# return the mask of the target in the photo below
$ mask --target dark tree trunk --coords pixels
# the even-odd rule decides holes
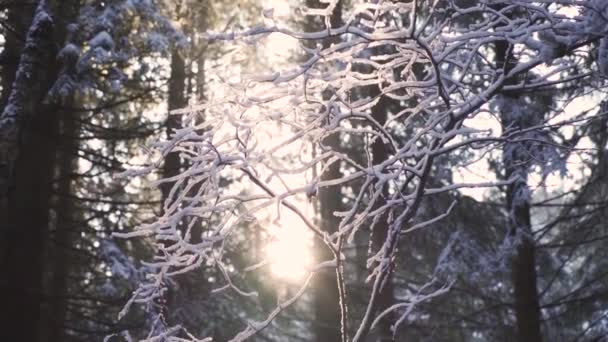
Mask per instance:
[[[515,253],[512,260],[512,278],[515,301],[514,307],[515,311],[518,342],[542,342],[540,305],[537,287],[537,278],[535,254],[535,247],[531,229],[530,208],[529,188],[527,183],[530,158],[525,143],[517,142],[507,142],[504,146],[503,152],[504,174],[505,179],[511,179],[517,177],[516,181],[507,186],[506,193],[507,225],[509,233],[519,239]],[[497,66],[504,69],[506,74],[510,71],[515,62],[508,43],[500,40],[495,46]],[[526,129],[529,121],[512,114],[513,108],[500,108],[500,118],[503,129]],[[512,93],[499,95],[515,100],[518,95]],[[539,115],[542,113],[527,113],[527,115]],[[509,83],[514,83],[518,80],[513,80]]]
[[[20,145],[19,157],[15,160],[15,175],[12,188],[8,195],[8,225],[3,228],[4,232],[2,254],[3,286],[1,297],[4,308],[2,322],[7,324],[4,329],[0,329],[1,341],[36,341],[40,316],[40,308],[43,298],[42,279],[44,250],[48,227],[52,177],[56,144],[53,137],[56,133],[56,122],[53,110],[49,110],[44,116],[40,115],[33,119],[25,129]]]
[[[513,262],[513,280],[515,299],[515,309],[517,322],[518,340],[522,342],[538,342],[542,341],[541,326],[541,317],[537,287],[537,276],[535,268],[535,248],[534,244],[529,237],[525,237],[518,247]],[[524,214],[518,219],[524,219]]]
[[[7,200],[7,219],[2,228],[2,243],[1,268],[3,273],[0,297],[3,307],[0,320],[4,325],[0,330],[0,341],[37,341],[40,321],[40,307],[43,299],[42,278],[44,248],[48,227],[52,179],[55,153],[56,115],[54,109],[41,105],[53,77],[48,67],[53,65],[54,49],[51,20],[42,18],[34,20],[28,33],[26,46],[22,54],[17,75],[13,84],[8,102],[2,114],[3,124],[1,128],[4,142],[2,160],[8,168],[6,196]],[[39,7],[37,13],[44,11]]]
[[[187,105],[185,94],[186,90],[186,67],[184,59],[178,50],[174,49],[172,53],[171,62],[171,72],[169,82],[168,105],[169,111],[182,108]],[[178,153],[172,152],[167,155],[163,167],[163,177],[171,177],[179,174],[181,165]],[[166,133],[168,137],[177,129],[181,128],[181,116],[169,114],[166,121]],[[161,185],[162,199],[161,203],[164,207],[166,201],[169,197],[172,183],[165,183]]]
[[[68,279],[71,263],[69,251],[73,243],[75,228],[75,209],[73,200],[64,194],[72,194],[72,175],[77,168],[75,157],[78,148],[77,141],[73,139],[77,134],[78,128],[71,112],[63,112],[60,129],[62,140],[60,148],[56,181],[56,191],[58,195],[54,209],[56,218],[54,227],[48,240],[49,250],[48,264],[50,277],[48,287],[48,310],[46,320],[46,331],[42,337],[42,341],[54,342],[63,341],[67,310],[68,286]]]
[[[4,184],[1,195],[6,199],[6,211],[1,229],[3,243],[0,256],[0,268],[3,274],[0,286],[0,301],[4,307],[0,314],[0,341],[38,341],[41,327],[41,307],[45,300],[43,282],[45,248],[49,230],[50,208],[53,189],[52,183],[55,167],[58,143],[58,109],[47,98],[48,91],[57,77],[58,67],[55,57],[59,43],[64,41],[64,26],[67,16],[64,10],[68,1],[52,2],[41,0],[36,9],[27,36],[25,46],[21,54],[18,70],[11,87],[10,94],[0,117],[0,161],[8,172],[3,173],[0,183]]]
[[[324,270],[315,275],[313,286],[314,292],[314,303],[315,323],[314,330],[316,342],[326,342],[341,341],[340,324],[340,312],[339,293],[337,283],[337,275],[335,271],[331,270]],[[340,220],[333,213],[341,209],[341,192],[339,188],[322,188],[318,192],[320,219],[320,225],[322,229],[330,234],[336,231]],[[320,262],[330,260],[334,257],[332,253],[322,241],[315,239],[315,261]],[[320,177],[325,180],[339,178],[341,174],[339,163],[335,163],[325,170],[325,173]],[[324,141],[325,146],[334,150],[339,148],[340,143],[338,134],[334,134],[326,138]]]
[[[384,213],[371,232],[370,249],[370,253],[377,253],[381,248],[385,242],[388,236],[389,226],[387,220],[388,213]],[[386,279],[384,287],[379,292],[375,306],[376,314],[379,314],[389,307],[394,304],[394,288],[392,280],[393,276],[392,270]],[[393,334],[391,328],[395,320],[394,314],[387,314],[379,323],[376,334],[377,341],[393,341]],[[389,154],[387,148],[382,139],[378,138],[372,144],[371,148],[372,158],[372,165],[378,165],[389,158]],[[372,115],[379,125],[383,126],[386,122],[388,115],[387,97],[381,97],[378,103],[372,108]],[[386,184],[383,189],[383,198],[380,198],[376,206],[377,208],[385,205],[386,201],[385,199],[388,195],[388,189]]]
[[[169,112],[186,106],[186,91],[187,87],[186,64],[184,59],[177,48],[174,48],[171,56],[170,73],[168,95],[168,108]],[[162,178],[169,178],[178,175],[182,167],[182,163],[177,152],[171,152],[165,158],[162,171]],[[168,315],[169,308],[175,305],[179,305],[179,294],[170,290],[167,297],[163,299],[165,302],[161,307],[161,312],[165,317],[166,321],[171,322],[173,318]],[[171,197],[171,192],[174,182],[167,182],[160,185],[161,193],[161,212],[165,212],[166,206],[176,199]],[[166,134],[168,138],[178,129],[182,127],[181,116],[168,114],[165,124]],[[188,278],[181,278],[175,279],[179,282],[187,282]],[[184,286],[185,290],[190,287]]]
[[[0,56],[0,85],[2,88],[0,94],[0,113],[2,113],[7,104],[17,72],[21,54],[23,49],[25,40],[32,18],[35,7],[35,3],[27,6],[11,6],[7,12],[6,27],[4,30],[4,48]],[[8,197],[6,196],[10,174],[9,166],[6,162],[8,157],[1,154],[6,152],[0,149],[0,227],[8,222]]]
[[[315,316],[313,329],[316,342],[335,342],[342,341],[340,295],[338,285],[338,270],[333,270],[324,270],[316,274],[312,285],[314,293],[313,303]],[[320,217],[320,228],[329,234],[336,232],[340,221],[333,213],[342,209],[342,197],[340,188],[333,187],[318,189],[318,205]],[[315,262],[321,262],[331,260],[335,257],[322,240],[315,239],[314,244]],[[340,163],[333,163],[320,177],[324,180],[341,178]],[[337,133],[324,139],[323,144],[326,148],[335,151],[340,151],[340,137]],[[342,22],[342,2],[340,2],[331,15],[330,22],[332,27],[339,27]],[[319,22],[314,22],[311,17],[306,24],[308,30],[317,30],[325,25]],[[307,7],[321,8],[327,6],[317,0],[307,0]],[[322,43],[324,47],[329,47],[336,40],[328,39]]]

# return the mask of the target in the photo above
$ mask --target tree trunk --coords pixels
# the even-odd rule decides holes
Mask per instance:
[[[53,176],[57,151],[58,113],[56,106],[46,101],[47,94],[57,76],[58,68],[56,61],[57,42],[64,42],[61,18],[53,17],[53,13],[61,13],[67,2],[49,2],[41,0],[36,8],[9,97],[0,117],[0,159],[8,171],[2,174],[3,178],[0,183],[6,185],[1,194],[6,198],[6,219],[2,225],[2,251],[0,255],[0,268],[3,273],[0,294],[0,301],[6,310],[1,310],[0,321],[5,326],[0,329],[0,341],[38,341],[41,325],[41,308],[44,298],[43,279],[45,247],[49,226]]]
[[[171,56],[170,73],[168,95],[168,108],[169,112],[186,106],[186,90],[187,82],[185,61],[177,48],[174,48]],[[178,175],[182,167],[182,163],[177,152],[171,152],[165,158],[162,171],[162,178],[169,178]],[[160,185],[161,193],[161,210],[163,213],[175,198],[171,198],[171,192],[174,182],[168,182]],[[163,299],[166,302],[161,305],[161,312],[168,323],[173,319],[169,316],[169,307],[175,306],[178,301],[178,294],[170,290],[167,297]],[[168,138],[172,135],[175,130],[182,127],[181,116],[168,114],[165,124],[166,134]],[[182,278],[177,279],[178,283]]]
[[[185,96],[186,86],[186,70],[185,61],[177,49],[174,49],[171,57],[171,72],[169,82],[168,105],[169,111],[185,107],[187,104]],[[172,152],[167,155],[163,167],[163,177],[172,177],[179,173],[181,166],[178,153]],[[181,128],[181,117],[176,115],[169,114],[166,121],[166,133],[168,137],[177,129]],[[162,194],[162,204],[164,207],[166,201],[169,197],[172,183],[164,183],[160,186]]]
[[[35,4],[24,6],[13,6],[9,8],[7,15],[6,26],[11,29],[5,29],[4,34],[5,43],[0,58],[1,69],[0,80],[1,91],[0,96],[0,113],[4,111],[10,95],[12,91],[12,86],[15,80],[24,44],[28,29],[31,24],[32,16],[35,9]],[[0,238],[3,238],[4,225],[8,224],[8,198],[7,194],[10,178],[11,177],[8,162],[8,155],[2,155],[9,152],[3,148],[0,148]]]
[[[48,302],[48,310],[45,322],[46,326],[42,341],[54,342],[63,340],[67,309],[68,285],[68,279],[71,263],[69,250],[73,242],[75,227],[75,213],[74,202],[65,194],[72,194],[72,174],[77,168],[76,161],[74,157],[77,153],[78,145],[74,138],[77,134],[78,128],[71,112],[63,112],[60,130],[62,139],[61,150],[59,154],[58,167],[56,179],[56,191],[58,195],[54,209],[56,218],[54,228],[48,241],[49,249],[48,265],[49,269]]]
[[[389,226],[387,221],[388,217],[388,213],[384,213],[371,232],[370,249],[370,253],[377,253],[381,248],[385,242],[388,236]],[[382,312],[391,306],[394,301],[394,288],[392,280],[393,276],[392,270],[386,280],[383,288],[379,291],[375,307],[377,314]],[[395,320],[394,314],[387,314],[379,323],[376,334],[377,341],[393,341],[393,333],[391,328]],[[376,138],[371,147],[372,157],[372,165],[378,165],[389,158],[389,153],[382,139]],[[386,122],[388,114],[387,97],[381,97],[378,103],[372,109],[372,115],[379,125],[383,126]],[[382,190],[384,198],[380,198],[375,207],[378,208],[386,204],[385,198],[388,197],[388,187],[385,185]]]
[[[535,247],[531,229],[529,188],[527,182],[530,157],[525,144],[520,142],[508,142],[504,145],[503,152],[504,175],[505,179],[511,179],[516,177],[516,181],[508,186],[506,190],[506,201],[508,232],[518,241],[515,253],[512,260],[512,278],[515,301],[514,307],[515,311],[518,342],[542,342],[541,325],[541,316],[537,285],[537,279],[535,253]],[[518,130],[527,128],[526,120],[513,113],[513,108],[504,107],[500,109],[500,118],[503,129]],[[504,40],[496,43],[496,54],[497,66],[503,68],[507,74],[514,64],[513,57],[508,45]],[[501,94],[507,99],[516,100],[517,94]],[[510,84],[516,83],[517,80],[511,80]],[[536,113],[526,113],[531,116]]]
[[[338,283],[338,269],[334,271],[324,270],[315,275],[312,285],[313,289],[314,322],[314,333],[315,341],[322,342],[335,342],[342,341],[340,305]],[[329,234],[336,232],[339,224],[339,219],[334,216],[334,212],[341,210],[341,188],[323,188],[318,190],[318,205],[320,217],[320,228]],[[316,263],[334,259],[333,254],[321,240],[315,238],[313,247]],[[322,180],[336,179],[341,178],[340,163],[333,163],[321,176]],[[336,151],[340,150],[340,138],[338,134],[334,134],[324,139],[323,143],[326,148]],[[342,2],[339,2],[330,19],[331,27],[337,27],[341,26]],[[306,24],[308,30],[318,30],[320,25],[311,16]],[[307,0],[307,7],[322,8],[328,5],[316,0]],[[328,39],[322,44],[326,48],[335,43],[335,39]]]
[[[322,342],[326,342],[341,341],[340,324],[340,312],[339,295],[337,283],[337,275],[335,271],[331,270],[324,270],[315,275],[313,286],[314,292],[314,302],[315,324],[314,329],[315,337],[315,341]],[[330,234],[336,231],[340,220],[333,213],[341,209],[341,192],[339,188],[321,188],[318,192],[320,218],[322,230]],[[324,243],[318,239],[314,240],[315,261],[320,262],[334,259],[333,255]],[[337,179],[341,175],[339,163],[335,163],[325,170],[325,173],[320,177],[324,180]],[[324,144],[329,148],[336,150],[340,147],[339,135],[335,134],[328,137],[324,140]]]
[[[2,155],[3,163],[8,167],[6,196],[7,200],[7,219],[3,227],[3,242],[0,268],[3,273],[0,295],[3,308],[0,320],[4,325],[0,330],[0,341],[38,341],[40,307],[42,300],[42,274],[43,252],[48,226],[52,174],[55,151],[54,137],[56,130],[55,111],[50,108],[45,108],[42,104],[52,78],[49,66],[53,65],[54,49],[51,18],[46,16],[45,3],[41,1],[28,33],[26,45],[21,57],[19,69],[11,90],[11,94],[0,118],[0,128],[3,138]]]

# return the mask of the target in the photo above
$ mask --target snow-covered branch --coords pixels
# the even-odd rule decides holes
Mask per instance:
[[[469,120],[491,108],[490,104],[501,91],[517,92],[556,84],[555,75],[563,75],[565,82],[590,75],[576,55],[601,40],[600,49],[605,49],[607,22],[598,15],[607,11],[602,1],[572,2],[545,3],[509,0],[495,2],[479,1],[460,8],[456,1],[356,2],[339,27],[331,27],[328,19],[338,1],[333,0],[324,9],[307,9],[306,15],[320,18],[328,27],[309,33],[278,23],[237,32],[208,34],[207,39],[229,41],[237,47],[243,42],[248,44],[276,33],[301,41],[303,61],[293,67],[271,70],[259,76],[237,81],[224,81],[216,87],[218,99],[173,113],[184,116],[185,125],[164,142],[157,143],[148,169],[140,170],[140,175],[154,171],[169,153],[178,153],[187,166],[179,175],[159,181],[173,185],[160,217],[123,237],[151,236],[157,241],[161,253],[152,263],[160,270],[152,286],[161,286],[160,278],[187,272],[203,265],[213,265],[221,269],[228,287],[245,296],[251,292],[238,289],[230,279],[241,271],[227,272],[221,261],[225,246],[251,222],[260,222],[269,211],[276,220],[284,209],[290,210],[340,261],[342,244],[352,243],[353,237],[382,219],[388,228],[384,244],[369,257],[371,290],[368,305],[353,341],[364,341],[377,321],[390,312],[401,310],[401,323],[419,302],[446,292],[446,288],[413,296],[379,313],[376,299],[390,277],[400,241],[411,231],[427,228],[448,216],[452,206],[442,215],[415,223],[423,199],[462,188],[506,185],[515,181],[452,184],[431,188],[436,172],[435,161],[448,154],[487,142],[518,143],[513,131],[502,137],[468,127]],[[306,198],[311,198],[321,189],[336,189],[347,186],[355,191],[352,201],[338,214],[339,225],[332,234],[319,227],[297,206]],[[255,334],[306,291],[309,276],[295,297],[279,304],[264,322],[251,323],[234,341],[241,341]],[[327,138],[362,142],[357,157],[326,144]],[[494,61],[495,43],[506,42],[513,57],[504,68]],[[321,177],[330,166],[338,164],[346,171],[331,180]],[[373,157],[372,145],[382,147],[388,157],[378,162]],[[388,117],[382,121],[372,113],[382,105]],[[154,297],[148,289],[135,294],[144,301]],[[597,69],[604,70],[605,57],[601,51]],[[521,139],[543,139],[524,135]],[[339,264],[328,259],[326,266]],[[334,44],[319,43],[331,39]],[[226,178],[235,182],[227,186]],[[204,112],[204,123],[198,116]],[[312,267],[310,277],[318,270]]]

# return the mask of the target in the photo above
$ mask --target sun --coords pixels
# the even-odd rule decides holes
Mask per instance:
[[[266,246],[265,252],[269,262],[272,273],[279,278],[291,281],[298,280],[305,276],[310,265],[312,258],[310,247],[311,241],[310,233],[298,222],[298,219],[290,216],[283,218],[279,227],[273,233],[273,241]]]

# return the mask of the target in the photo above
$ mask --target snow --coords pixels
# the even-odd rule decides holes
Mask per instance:
[[[28,97],[28,92],[32,87],[32,83],[40,81],[36,77],[40,72],[38,66],[45,63],[44,59],[46,56],[46,47],[49,43],[47,35],[51,32],[52,18],[47,11],[45,1],[40,1],[35,11],[34,18],[27,34],[24,51],[21,58],[14,83],[6,106],[0,116],[0,133],[4,140],[13,141],[19,134],[22,123],[28,120],[30,116],[35,114],[27,110]]]
[[[89,41],[89,45],[90,45],[92,49],[101,48],[109,51],[114,49],[114,42],[112,38],[109,33],[105,31],[100,31],[102,32],[97,33],[97,35]]]
[[[80,55],[80,49],[75,45],[71,43],[68,43],[62,48],[58,54],[57,58],[61,60],[67,61],[68,60],[76,60]]]
[[[193,270],[204,262],[218,266],[224,276],[222,290],[233,290],[240,295],[252,294],[234,285],[231,273],[225,271],[221,258],[223,247],[249,223],[259,221],[270,210],[276,223],[287,210],[334,255],[340,255],[339,246],[352,243],[356,234],[383,219],[388,227],[384,243],[367,259],[372,287],[367,309],[353,341],[365,340],[366,331],[378,321],[372,310],[378,292],[391,278],[391,264],[398,251],[399,240],[411,232],[431,228],[449,215],[449,210],[420,223],[417,219],[424,198],[453,192],[461,188],[506,185],[514,187],[512,208],[529,205],[533,193],[527,182],[534,166],[540,167],[543,178],[556,171],[563,171],[567,154],[555,146],[556,135],[545,119],[557,112],[541,101],[533,102],[527,97],[507,93],[545,85],[561,74],[580,68],[576,58],[559,58],[576,44],[586,44],[607,28],[605,20],[572,4],[570,13],[581,13],[579,20],[555,12],[557,7],[513,2],[498,14],[490,14],[482,1],[453,12],[449,21],[441,19],[445,13],[433,7],[421,22],[434,23],[425,27],[376,24],[380,17],[393,18],[395,11],[411,10],[411,5],[367,1],[345,15],[344,25],[306,33],[278,20],[269,8],[263,12],[266,24],[241,31],[208,34],[206,38],[250,45],[274,33],[310,46],[301,50],[305,57],[292,66],[279,65],[254,77],[219,77],[214,97],[208,103],[180,110],[186,124],[166,140],[154,146],[160,157],[178,151],[187,166],[182,173],[160,182],[173,182],[172,193],[164,204],[163,214],[124,237],[149,236],[162,243],[163,256],[154,261],[156,273],[137,298],[145,302],[162,290],[160,278]],[[478,148],[485,154],[501,150],[503,167],[509,169],[507,181],[469,182],[429,185],[435,176],[434,161],[453,156],[455,152],[470,153]],[[463,233],[454,234],[438,265],[437,272],[458,272],[468,258],[477,257],[477,277],[487,276],[484,272],[499,269],[531,227],[520,227],[506,236],[497,251],[487,251]],[[335,191],[342,186],[357,189],[343,211],[335,214],[340,227],[330,235],[297,206],[297,202],[323,187]],[[196,243],[179,229],[185,218],[189,224],[210,216],[219,218]],[[383,97],[412,104],[398,113],[389,113],[386,122],[381,122],[370,113]],[[447,284],[433,292],[412,294],[388,310],[402,310],[405,320],[415,304],[446,292]],[[326,143],[332,135],[366,142],[356,159]],[[300,296],[300,292],[291,299],[278,305],[263,321],[250,324],[233,339],[238,342],[254,334]],[[474,129],[462,125],[464,121],[485,113],[496,115],[504,126],[502,130]],[[496,67],[494,52],[497,39],[513,45],[514,68]],[[288,137],[272,140],[270,148],[262,143],[268,127],[289,126]],[[326,0],[327,7],[304,11],[326,22],[339,1]],[[388,152],[386,160],[374,161],[369,150],[374,141],[381,141]],[[280,268],[306,268],[302,291],[318,266],[303,267],[290,259]],[[350,170],[330,179],[320,177],[334,162]],[[598,67],[606,73],[606,38],[601,38]],[[222,187],[221,179],[239,178],[243,188]],[[138,173],[147,174],[162,165],[162,157]],[[479,23],[468,20],[473,12],[488,13]],[[530,16],[510,19],[512,7]],[[204,126],[196,120],[203,109],[206,113]],[[214,71],[220,74],[223,68],[231,69],[233,65],[221,65]],[[298,183],[285,181],[294,175],[300,175]],[[603,1],[591,1],[592,6],[602,6]],[[546,21],[538,19],[540,14],[548,16]]]

